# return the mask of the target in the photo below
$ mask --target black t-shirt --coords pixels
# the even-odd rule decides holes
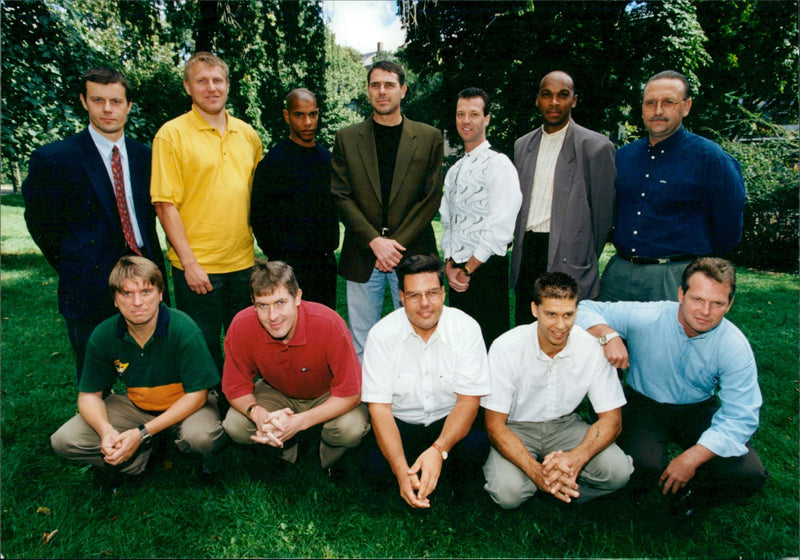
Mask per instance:
[[[398,148],[402,131],[402,121],[399,125],[391,126],[381,125],[373,120],[373,128],[378,161],[383,211],[382,225],[385,227],[387,224],[386,220],[392,183],[395,167]]]

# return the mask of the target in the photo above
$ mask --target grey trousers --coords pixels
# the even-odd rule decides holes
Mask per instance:
[[[175,438],[174,442],[181,451],[201,454],[205,456],[217,452],[224,443],[224,433],[219,419],[215,394],[209,394],[206,404],[183,420],[170,428]],[[56,453],[70,460],[88,463],[97,466],[105,466],[101,448],[101,440],[96,431],[77,414],[58,429],[51,437],[51,445]],[[151,420],[154,416],[136,408],[127,396],[112,393],[104,399],[109,421],[117,431],[122,432],[134,428]],[[151,449],[144,449],[140,447],[129,460],[119,466],[120,472],[131,475],[141,474],[150,458]]]
[[[688,266],[689,261],[661,264],[634,264],[613,254],[606,267],[600,280],[601,290],[598,301],[677,301],[678,290],[684,269]]]
[[[362,403],[346,413],[323,423],[319,452],[322,467],[327,468],[341,458],[348,448],[356,447],[370,430],[369,417],[366,405]],[[289,407],[294,413],[306,411],[325,402],[331,394],[327,393],[316,399],[296,399],[286,396],[259,379],[254,385],[254,394],[259,405],[271,412]],[[256,433],[255,423],[231,406],[223,423],[223,427],[234,442],[241,444],[254,444],[250,437]],[[285,449],[281,455],[282,459],[291,463],[296,462],[298,449],[295,445]]]
[[[576,412],[557,419],[545,422],[509,422],[508,426],[522,441],[528,450],[538,461],[542,461],[548,453],[559,450],[567,451],[575,448],[581,443],[589,427]],[[628,481],[633,471],[632,459],[613,443],[593,457],[583,468],[577,479],[580,496],[572,502],[583,503],[622,488]],[[494,501],[503,508],[508,509],[515,508],[534,495],[538,489],[535,483],[520,469],[492,447],[487,460],[483,467],[486,483],[484,487]]]

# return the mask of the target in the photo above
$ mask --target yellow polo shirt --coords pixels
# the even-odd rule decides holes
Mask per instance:
[[[262,157],[262,143],[254,129],[244,122],[227,114],[227,125],[223,137],[193,109],[189,112],[165,123],[158,132],[153,141],[151,191],[152,202],[169,202],[175,205],[182,219],[190,246],[199,263],[207,273],[228,273],[245,269],[254,265],[254,242],[249,220],[252,181],[256,166]],[[167,257],[172,265],[179,269],[183,269],[176,251],[169,245]]]

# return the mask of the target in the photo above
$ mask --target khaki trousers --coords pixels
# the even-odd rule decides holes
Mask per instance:
[[[340,459],[347,449],[357,446],[370,429],[367,407],[362,403],[346,413],[323,423],[319,452],[322,467],[327,468]],[[289,408],[295,413],[306,411],[325,402],[329,398],[330,392],[315,399],[296,399],[286,396],[259,379],[254,386],[254,394],[259,405],[272,412],[284,408]],[[252,420],[230,407],[222,426],[234,442],[241,444],[254,444],[250,437],[256,433],[256,428]],[[291,463],[296,462],[298,450],[296,446],[291,446],[284,449],[281,455],[282,459]]]
[[[206,404],[185,419],[170,428],[175,438],[174,442],[181,451],[209,455],[218,451],[224,443],[224,432],[220,423],[216,403],[216,394],[209,394]],[[78,413],[58,429],[51,437],[51,445],[56,453],[70,460],[88,463],[97,466],[105,466],[101,448],[101,441],[99,435]],[[120,433],[146,423],[155,416],[137,408],[126,395],[118,395],[112,393],[104,399],[107,409],[108,419],[115,429]],[[144,450],[140,447],[129,460],[118,466],[120,472],[131,475],[141,474],[150,458],[151,449]]]

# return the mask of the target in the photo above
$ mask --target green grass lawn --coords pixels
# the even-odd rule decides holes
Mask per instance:
[[[123,487],[114,495],[93,489],[89,469],[60,459],[50,449],[49,436],[76,411],[73,357],[56,301],[57,277],[33,244],[24,226],[20,196],[7,195],[2,198],[2,387],[2,555],[7,558],[294,557],[725,557],[768,558],[798,555],[798,276],[740,270],[736,301],[729,316],[749,337],[758,361],[764,402],[760,427],[752,442],[772,476],[762,494],[734,504],[722,506],[683,525],[672,524],[664,512],[664,501],[654,492],[635,507],[625,498],[600,499],[585,506],[568,506],[538,495],[516,510],[504,511],[493,504],[476,480],[473,494],[454,506],[435,493],[431,511],[414,512],[404,504],[394,484],[379,490],[364,484],[358,470],[358,452],[349,453],[342,461],[349,474],[343,484],[335,485],[324,477],[312,446],[302,446],[298,465],[277,466],[249,449],[233,446],[226,451],[227,464],[212,485],[203,485],[198,474],[199,459],[181,454],[168,445],[155,455],[141,481]],[[344,312],[341,284],[338,311]],[[47,543],[42,539],[57,531]]]

